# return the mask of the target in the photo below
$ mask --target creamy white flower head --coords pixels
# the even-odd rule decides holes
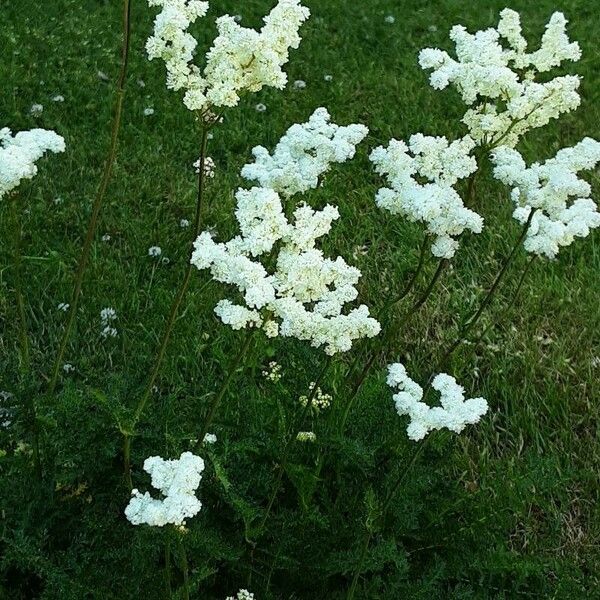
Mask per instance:
[[[319,179],[330,167],[334,163],[343,163],[353,158],[358,144],[366,137],[368,130],[364,125],[358,124],[339,126],[332,122],[328,110],[322,107],[316,110],[306,123],[292,125],[280,140],[271,155],[266,148],[259,146],[253,148],[254,162],[244,166],[241,173],[244,178],[257,182],[263,187],[268,187],[287,197],[319,187]]]
[[[37,173],[36,162],[48,151],[59,153],[65,151],[65,144],[64,139],[53,131],[41,129],[35,129],[20,132],[13,136],[9,128],[1,128],[0,133],[0,200],[6,194],[18,186],[22,179],[32,179]]]
[[[570,245],[576,237],[586,237],[592,229],[600,227],[600,214],[594,201],[590,199],[591,189],[590,184],[576,175],[581,171],[594,169],[600,161],[600,142],[590,138],[585,138],[573,147],[560,149],[554,157],[541,164],[535,163],[528,167],[519,152],[511,148],[503,147],[496,149],[492,156],[495,177],[512,188],[511,196],[516,206],[513,216],[522,224],[526,223],[532,209],[536,209],[524,243],[525,249],[529,252],[552,259],[556,257],[561,247]]]
[[[165,460],[157,456],[147,458],[144,463],[144,470],[151,475],[152,486],[161,492],[162,499],[155,499],[148,492],[141,494],[138,490],[134,489],[129,503],[125,510],[126,517],[134,525],[145,524],[161,527],[168,524],[180,525],[184,524],[186,519],[194,516],[200,511],[202,504],[195,496],[195,492],[201,482],[201,474],[204,469],[204,460],[190,452],[183,452],[177,460]]]
[[[222,321],[235,329],[261,326],[269,337],[282,336],[308,341],[315,347],[324,347],[325,352],[330,355],[351,349],[354,340],[377,335],[380,329],[379,323],[369,316],[368,308],[364,304],[344,314],[343,308],[358,297],[356,287],[361,271],[350,266],[340,257],[333,260],[324,257],[323,252],[315,247],[316,240],[329,232],[333,221],[339,218],[337,208],[328,205],[318,212],[305,205],[297,207],[290,222],[284,214],[279,194],[269,188],[253,188],[249,190],[239,190],[236,195],[238,201],[236,215],[242,234],[225,243],[216,243],[206,231],[196,240],[191,261],[198,269],[210,269],[215,280],[235,286],[243,296],[245,305],[236,304],[226,299],[219,302],[214,310]],[[274,271],[270,274],[259,258],[270,258],[264,262]]]
[[[578,61],[581,55],[579,44],[570,42],[566,33],[566,19],[562,13],[557,12],[552,15],[542,39],[540,48],[532,53],[527,53],[527,42],[522,34],[519,14],[510,9],[505,9],[501,12],[498,26],[470,34],[463,26],[457,25],[450,32],[450,38],[455,43],[456,60],[446,52],[435,48],[424,48],[419,55],[419,63],[423,69],[431,70],[430,83],[436,90],[454,85],[465,103],[471,106],[463,119],[476,143],[495,145],[500,144],[514,146],[520,137],[529,130],[544,125],[561,114],[576,109],[580,101],[578,93],[579,78],[573,76],[557,77],[543,83],[535,82],[536,76],[559,66],[565,61]]]
[[[191,23],[206,14],[209,3],[196,0],[149,0],[150,5],[162,6],[162,12],[155,18],[154,33],[148,40],[146,47],[149,59],[160,58],[165,61],[167,72],[167,87],[176,90],[185,90],[184,103],[188,109],[205,112],[211,107],[229,107],[237,105],[241,93],[258,91],[265,86],[284,88],[287,78],[281,67],[288,61],[289,48],[298,48],[300,40],[298,32],[301,25],[309,16],[309,10],[300,4],[300,0],[281,0],[264,19],[264,25],[260,31],[242,27],[238,23],[239,19],[226,15],[217,19],[218,35],[206,56],[206,65],[202,70],[192,62],[197,44],[195,38],[187,31]]]
[[[434,239],[431,250],[435,256],[448,259],[453,257],[458,247],[458,237],[466,230],[476,233],[482,232],[483,218],[475,212],[465,207],[461,198],[453,187],[458,181],[471,175],[477,168],[476,159],[469,154],[476,144],[468,135],[451,143],[444,137],[433,137],[416,134],[409,139],[408,146],[404,141],[391,140],[387,148],[382,146],[375,149],[370,156],[377,172],[387,177],[389,187],[380,188],[376,196],[376,205],[395,214],[399,214],[415,222],[423,222]],[[427,179],[431,183],[420,183],[421,179]]]
[[[436,375],[432,383],[432,388],[440,393],[440,406],[431,407],[423,402],[423,388],[409,377],[404,366],[400,363],[395,363],[388,366],[388,372],[387,385],[398,391],[392,396],[399,416],[409,415],[410,420],[407,430],[408,437],[414,441],[421,441],[430,431],[446,428],[456,433],[461,433],[468,424],[475,424],[488,412],[488,402],[482,398],[464,399],[464,388],[457,383],[455,378],[443,373]]]

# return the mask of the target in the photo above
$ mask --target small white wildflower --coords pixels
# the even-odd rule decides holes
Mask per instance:
[[[146,84],[145,83],[142,79],[138,79],[136,83],[141,88],[145,88]]]
[[[104,242],[109,242],[111,239],[111,235],[109,234],[104,234],[101,239],[103,243]]]
[[[311,443],[316,441],[316,434],[313,432],[307,432],[301,431],[303,432],[298,432],[296,439],[300,442],[311,442]]]
[[[113,307],[109,307],[102,309],[100,312],[100,316],[101,320],[103,323],[107,323],[116,320],[117,316],[116,311]]]
[[[70,305],[69,303],[62,302],[58,304],[57,309],[57,310],[65,312],[69,309]]]
[[[236,595],[237,596],[230,596],[225,599],[226,600],[254,600],[254,594],[245,589],[240,589]]]
[[[329,82],[331,82],[333,80],[333,76],[329,74],[326,74],[324,77],[324,81]]]
[[[166,265],[170,264],[170,260],[167,256],[161,258],[161,263],[165,265]]]
[[[305,81],[301,80],[295,80],[293,86],[294,84],[294,88],[298,90],[305,89],[307,85]]]
[[[60,95],[56,95],[52,97],[52,101],[61,103],[65,100],[64,96]]]
[[[215,168],[216,166],[214,160],[210,157],[206,156],[204,160],[204,175],[209,178],[214,178],[215,174]],[[200,159],[199,159],[193,163],[194,170],[198,175],[200,171]]]
[[[389,24],[391,24],[395,23],[395,17],[391,15],[389,15],[385,17],[385,22]]]
[[[64,201],[62,197],[58,196],[53,199],[53,203],[57,206],[61,205]]]
[[[179,223],[179,225],[181,228],[185,228],[189,227],[190,223],[188,219],[182,218]]]
[[[256,111],[259,112],[264,112],[267,110],[267,106],[266,105],[262,103],[258,103],[255,107]]]
[[[97,72],[97,78],[104,82],[109,82],[110,80],[110,79],[103,71],[99,70]]]
[[[203,442],[206,444],[213,444],[217,442],[217,437],[216,435],[211,433],[206,433],[208,434],[205,434]]]
[[[111,338],[116,338],[118,334],[117,329],[109,325],[106,325],[101,332],[101,336],[106,339],[110,337]]]
[[[162,253],[162,249],[157,246],[153,246],[148,249],[148,255],[151,257],[159,257]]]
[[[67,374],[72,372],[73,370],[74,372],[74,367],[73,365],[69,363],[65,363],[62,368],[63,368],[63,371]]]
[[[154,115],[155,111],[153,108],[149,107],[146,107],[143,112],[144,116],[149,116]]]
[[[240,23],[242,20],[242,16],[240,15],[235,15],[233,18],[236,23]]]
[[[33,116],[37,116],[41,115],[44,109],[43,105],[39,104],[33,104],[30,109],[30,114]]]
[[[282,368],[280,364],[275,361],[270,361],[268,367],[262,371],[263,377],[273,382],[278,382],[282,377]]]
[[[317,387],[311,402],[311,409],[317,413],[328,408],[331,404],[332,396],[323,392],[320,387]],[[306,407],[309,397],[305,395],[299,397],[299,402],[301,406]],[[311,382],[309,389],[309,394],[312,394],[316,382]]]

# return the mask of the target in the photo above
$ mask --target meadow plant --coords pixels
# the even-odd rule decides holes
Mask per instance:
[[[580,106],[579,75],[550,75],[551,70],[581,58],[579,43],[570,41],[563,13],[552,14],[538,49],[529,51],[516,11],[503,9],[497,27],[471,33],[459,24],[450,30],[456,57],[435,47],[421,50],[418,60],[436,90],[453,87],[466,108],[461,122],[467,133],[455,139],[418,133],[374,147],[368,155],[376,174],[386,182],[373,190],[375,204],[393,224],[401,218],[424,227],[417,265],[398,292],[382,292],[382,308],[374,311],[362,302],[361,270],[333,252],[335,224],[341,227],[344,207],[321,201],[330,169],[354,158],[370,130],[363,124],[337,125],[326,108],[318,107],[304,123],[292,124],[272,149],[256,145],[239,175],[252,186],[234,191],[236,234],[225,241],[204,223],[207,180],[219,181],[223,170],[207,153],[212,132],[244,95],[286,85],[289,51],[300,46],[300,29],[311,13],[297,0],[279,0],[256,30],[240,26],[241,16],[223,15],[216,20],[217,33],[201,64],[196,59],[197,39],[189,32],[195,22],[207,16],[210,3],[199,0],[148,0],[148,6],[160,8],[146,46],[147,57],[165,62],[167,88],[180,92],[199,129],[199,159],[187,168],[198,175],[194,219],[173,221],[190,234],[184,271],[172,299],[144,387],[135,394],[133,406],[114,410],[123,442],[122,465],[129,502],[120,504],[119,514],[137,527],[134,535],[163,536],[164,556],[159,559],[164,572],[166,597],[203,597],[202,584],[216,573],[206,556],[195,552],[190,570],[186,546],[216,549],[214,563],[229,561],[251,586],[253,576],[264,568],[265,598],[277,578],[278,562],[295,563],[285,544],[299,523],[329,531],[342,521],[363,536],[357,552],[338,553],[327,569],[353,600],[363,573],[380,570],[378,553],[368,554],[429,440],[461,433],[484,419],[497,399],[469,398],[445,364],[466,340],[497,294],[519,252],[532,255],[519,281],[513,304],[534,258],[557,259],[561,250],[600,226],[600,218],[590,184],[579,175],[600,164],[600,142],[588,137],[543,162],[528,164],[517,147],[529,131],[545,126]],[[151,456],[142,463],[156,492],[142,492],[132,485],[132,443],[156,386],[171,338],[196,270],[209,273],[211,281],[227,286],[231,293],[210,305],[221,324],[244,335],[214,391],[201,398],[191,417],[165,401],[162,411],[166,455],[180,452],[177,460]],[[511,189],[512,214],[521,229],[489,286],[461,318],[452,342],[446,347],[447,318],[427,362],[428,374],[405,366],[411,359],[410,329],[447,271],[464,260],[475,233],[481,239],[495,229],[476,184],[488,165],[495,181]],[[122,114],[130,35],[130,1],[124,0],[122,55],[110,145],[79,260],[72,295],[56,309],[68,315],[46,386],[52,400],[60,372],[73,373],[73,364],[64,362],[99,216],[114,165]],[[35,129],[15,134],[0,129],[0,201],[15,206],[14,189],[37,173],[36,163],[47,152],[64,152],[64,139],[53,131]],[[387,384],[394,394],[377,415],[377,431],[393,431],[386,443],[370,440],[374,449],[345,431],[372,369],[387,365]],[[248,397],[264,393],[270,403],[259,432],[243,422],[244,409],[227,406],[221,422],[215,422],[233,380],[242,371],[246,390],[255,371],[264,379]],[[21,271],[21,223],[16,221],[15,283],[23,374],[31,370]],[[297,345],[303,358],[318,349],[316,370],[303,390],[296,387],[297,356],[282,366],[277,351]],[[33,461],[41,476],[41,454],[33,396],[28,393],[26,406],[34,439]],[[116,309],[107,306],[100,311],[100,337],[118,338]],[[276,502],[287,475],[297,493],[301,517],[288,496],[278,519]],[[137,256],[154,268],[169,261],[158,244]],[[201,528],[202,519],[218,524],[233,515],[222,532]],[[173,591],[172,557],[179,556],[179,589]],[[114,400],[95,388],[90,393],[112,410]],[[203,348],[226,355],[205,331]],[[13,413],[0,407],[0,426],[10,428]],[[227,600],[252,600],[255,595],[242,588]],[[437,263],[429,280],[420,281],[431,260]],[[398,454],[407,444],[416,451],[398,462]],[[308,84],[297,79],[292,86],[301,97]],[[14,454],[29,455],[28,445],[20,440]],[[409,421],[404,432],[392,410]],[[271,533],[274,548],[258,547]],[[343,457],[329,470],[326,463],[331,456]],[[227,581],[220,595],[240,586]],[[53,480],[48,488],[59,494],[62,486]],[[226,536],[239,537],[240,546],[230,545]],[[352,471],[352,483],[345,488],[346,471]],[[247,357],[254,343],[260,356]],[[83,476],[76,497],[88,486]],[[397,20],[390,14],[383,21],[390,26]],[[427,400],[432,390],[439,394],[438,401]],[[61,459],[48,451],[48,463]],[[266,104],[258,103],[255,111],[266,112]],[[202,503],[196,494],[203,480]],[[189,422],[172,429],[173,420]],[[101,504],[101,494],[87,501]],[[58,503],[48,498],[48,512]]]

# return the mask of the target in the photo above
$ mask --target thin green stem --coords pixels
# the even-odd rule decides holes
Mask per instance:
[[[15,237],[14,242],[14,254],[13,258],[14,266],[15,302],[16,304],[18,328],[20,365],[21,375],[24,384],[31,373],[31,362],[29,342],[28,325],[23,287],[22,237],[23,233],[22,214],[17,203],[17,196],[9,200],[11,207]],[[32,443],[34,467],[37,476],[40,481],[43,475],[41,466],[40,435],[34,398],[31,389],[24,389],[23,391],[28,418],[32,436]]]
[[[172,598],[171,573],[171,540],[170,531],[166,531],[167,537],[165,544],[164,560],[165,562],[164,572],[165,584],[165,597],[169,600]]]
[[[182,282],[173,300],[147,384],[138,401],[128,428],[122,432],[124,437],[123,446],[124,474],[130,489],[132,488],[131,473],[131,446],[137,425],[151,396],[153,388],[161,369],[166,353],[169,341],[181,306],[189,286],[193,270],[193,266],[190,259],[193,252],[193,243],[199,235],[202,222],[203,202],[205,187],[205,163],[209,128],[203,123],[201,138],[201,151],[199,165],[198,188],[194,223],[188,260]]]
[[[513,261],[516,254],[524,240],[531,225],[536,209],[532,209],[519,237],[513,247],[510,253],[504,262],[493,283],[483,299],[476,313],[462,326],[456,339],[444,354],[440,362],[440,368],[444,367],[450,357],[470,332],[494,297],[504,277]]]
[[[188,563],[187,556],[183,542],[180,536],[178,538],[178,545],[180,557],[181,568],[183,576],[183,586],[182,595],[184,600],[190,600],[189,573],[189,568]]]
[[[403,471],[397,479],[388,493],[381,509],[381,518],[384,519],[388,509],[397,492],[421,454],[422,454],[429,440],[433,436],[429,435],[426,439],[413,454],[409,462]],[[373,530],[366,530],[361,554],[358,565],[354,573],[353,579],[347,595],[347,600],[353,600],[359,578],[363,568],[373,534]]]
[[[78,261],[68,315],[62,337],[56,354],[48,387],[49,396],[54,393],[58,380],[60,370],[75,321],[84,277],[97,227],[100,213],[105,195],[112,173],[117,151],[118,139],[121,123],[126,78],[129,56],[131,23],[130,14],[130,0],[123,0],[123,36],[120,71],[117,83],[116,98],[109,151],[104,167],[103,174],[95,197],[84,243]]]
[[[201,431],[197,441],[194,447],[194,451],[197,451],[202,445],[205,437],[214,419],[216,413],[234,377],[249,349],[256,330],[250,330],[247,335],[244,343],[228,370],[226,377],[219,390],[215,395],[210,405]]]

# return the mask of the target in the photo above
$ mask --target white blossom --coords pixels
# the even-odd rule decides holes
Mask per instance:
[[[481,417],[487,413],[488,407],[487,401],[483,398],[474,398],[465,400],[464,388],[458,384],[452,376],[442,373],[435,376],[432,382],[432,388],[440,393],[440,406],[431,407],[423,401],[423,388],[409,377],[404,366],[400,362],[388,365],[387,385],[397,391],[393,396],[397,413],[401,416],[407,415],[411,418],[406,432],[412,441],[421,441],[430,431],[446,428],[456,433],[461,433],[468,424],[474,424],[480,421]]]
[[[162,254],[162,250],[160,247],[156,246],[151,246],[148,250],[148,255],[151,257],[158,257]]]
[[[225,599],[226,600],[254,600],[254,594],[250,593],[249,591],[245,589],[240,589],[236,595],[237,596],[230,596]]]
[[[256,111],[259,112],[265,112],[267,109],[266,105],[262,103],[258,103],[255,107]]]
[[[297,441],[302,442],[307,442],[314,443],[316,440],[316,434],[313,432],[302,431],[298,432],[296,437]]]
[[[149,107],[146,107],[143,112],[144,116],[149,116],[154,115],[155,111],[153,108]]]
[[[500,12],[500,19],[497,27],[470,33],[461,25],[454,26],[449,33],[455,45],[456,59],[438,48],[427,48],[420,51],[419,62],[423,69],[431,70],[430,83],[436,90],[454,85],[465,103],[470,106],[463,118],[472,138],[479,144],[494,146],[501,144],[513,147],[528,130],[546,125],[551,120],[578,107],[580,100],[578,93],[579,77],[566,75],[538,82],[536,77],[567,61],[578,61],[581,53],[578,43],[570,42],[566,33],[566,19],[562,13],[556,12],[551,17],[538,50],[528,53],[526,40],[522,35],[519,14],[509,8]]]
[[[280,140],[271,155],[266,148],[259,146],[253,148],[254,162],[243,166],[242,176],[249,180],[256,181],[263,187],[268,187],[285,196],[291,196],[318,187],[320,178],[330,167],[334,163],[343,163],[354,157],[357,145],[366,137],[368,130],[364,125],[358,124],[339,126],[332,122],[327,109],[321,107],[316,110],[306,123],[292,125]]]
[[[203,442],[205,444],[213,444],[217,442],[217,437],[216,435],[211,433],[207,433],[204,437]]]
[[[590,138],[585,138],[573,147],[560,149],[554,157],[542,163],[534,163],[528,168],[519,151],[506,147],[497,148],[493,154],[494,176],[505,184],[513,187],[511,195],[515,208],[513,215],[516,220],[523,224],[529,219],[531,210],[536,208],[524,244],[525,250],[552,259],[556,257],[561,247],[569,246],[576,237],[586,237],[592,229],[600,227],[600,214],[594,201],[590,199],[591,185],[576,175],[581,171],[594,169],[600,161],[600,142]]]
[[[194,516],[200,511],[202,505],[195,495],[195,491],[199,486],[204,468],[204,460],[190,452],[184,452],[176,460],[165,460],[157,456],[147,458],[144,463],[144,469],[151,477],[152,486],[161,492],[161,499],[155,499],[147,492],[143,494],[136,489],[132,491],[131,499],[125,510],[126,517],[134,525],[145,524],[161,527],[168,524],[181,525],[185,524],[185,520]]]
[[[214,161],[210,156],[206,156],[204,160],[204,175],[208,178],[214,178],[215,174],[215,170],[216,166]],[[194,170],[198,175],[200,171],[200,159],[199,159],[193,163]]]
[[[218,35],[206,56],[206,63],[203,70],[193,62],[197,41],[188,31],[189,26],[207,13],[208,3],[197,0],[149,0],[149,6],[162,6],[162,12],[155,18],[153,35],[147,41],[146,48],[149,59],[160,58],[165,62],[167,73],[167,87],[176,90],[185,90],[184,103],[188,109],[204,112],[211,107],[231,107],[237,105],[243,92],[257,92],[267,85],[281,89],[285,86],[287,79],[282,67],[287,62],[290,48],[297,48],[300,42],[299,28],[309,16],[309,10],[300,4],[300,0],[281,0],[263,20],[264,24],[260,31],[241,27],[235,17],[224,15],[216,20]]]
[[[43,105],[36,103],[37,104],[33,104],[30,108],[30,114],[33,116],[37,116],[41,115],[44,109]]]
[[[325,346],[325,352],[330,355],[349,350],[354,340],[377,335],[380,329],[379,323],[369,316],[368,308],[363,305],[343,313],[346,304],[354,301],[358,294],[356,288],[360,275],[359,270],[346,264],[342,258],[328,259],[315,246],[316,240],[329,232],[332,222],[340,217],[337,209],[329,205],[317,212],[305,204],[295,208],[292,224],[284,214],[280,197],[274,190],[266,188],[253,188],[249,190],[238,190],[236,216],[242,234],[225,243],[216,243],[208,232],[203,232],[195,242],[191,262],[199,269],[210,269],[215,280],[235,286],[242,295],[245,306],[226,299],[217,304],[215,311],[222,321],[234,329],[267,326],[269,336],[279,335],[309,341],[315,347]],[[277,242],[276,255],[272,256],[274,266],[271,274],[258,258],[272,254]]]
[[[18,186],[22,179],[32,179],[37,173],[36,162],[48,151],[59,153],[65,151],[65,144],[64,139],[53,131],[41,129],[35,129],[20,132],[13,136],[9,128],[1,128],[0,133],[0,199],[6,194]]]
[[[468,136],[449,143],[445,137],[433,137],[416,134],[411,137],[408,143],[392,139],[387,147],[378,147],[371,153],[370,158],[379,174],[387,176],[389,187],[380,188],[376,196],[376,205],[395,214],[399,214],[414,222],[423,222],[434,239],[431,251],[437,257],[449,259],[453,257],[459,245],[457,238],[466,230],[476,233],[482,232],[483,220],[481,216],[465,206],[461,198],[453,187],[458,181],[471,175],[477,168],[476,160],[470,154],[476,143]],[[429,183],[420,183],[425,178]]]
[[[185,228],[189,227],[190,223],[188,219],[182,218],[179,223],[179,224],[181,228]]]

